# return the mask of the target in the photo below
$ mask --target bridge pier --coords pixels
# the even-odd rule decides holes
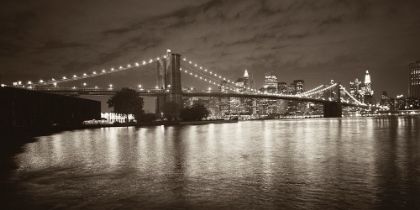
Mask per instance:
[[[342,107],[341,103],[335,102],[325,102],[324,105],[323,109],[324,115],[325,118],[342,117]]]
[[[336,97],[336,101],[325,102],[324,105],[323,109],[324,113],[324,117],[328,118],[337,117],[342,117],[342,113],[341,94],[341,87],[340,89],[341,84],[339,83],[337,83],[335,91],[334,90]]]

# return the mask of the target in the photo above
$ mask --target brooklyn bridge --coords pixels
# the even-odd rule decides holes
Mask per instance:
[[[113,95],[122,88],[117,88],[112,85],[108,87],[86,87],[86,82],[93,78],[100,77],[105,80],[111,75],[152,65],[156,75],[156,86],[147,88],[141,85],[133,87],[128,86],[124,88],[134,89],[142,96],[156,97],[156,113],[162,112],[164,104],[168,102],[174,102],[182,107],[183,103],[183,97],[202,97],[225,98],[238,98],[254,100],[259,99],[270,99],[274,100],[281,99],[291,101],[309,102],[323,105],[323,113],[324,117],[342,117],[342,106],[355,107],[366,109],[370,109],[375,108],[358,100],[354,97],[338,82],[332,82],[326,85],[322,84],[310,90],[296,94],[276,93],[258,90],[254,88],[246,88],[240,89],[235,86],[235,81],[209,69],[205,68],[178,54],[172,53],[169,49],[165,55],[148,60],[137,62],[116,68],[104,69],[101,71],[94,71],[91,73],[84,73],[81,75],[63,76],[63,77],[24,83],[20,81],[13,83],[14,87],[28,89],[33,91],[46,92],[74,96],[81,96],[85,95],[102,96]],[[216,87],[213,89],[197,90],[193,90],[183,87],[183,84],[192,80],[197,80],[202,83],[211,85]],[[66,85],[79,80],[85,81],[81,87]]]

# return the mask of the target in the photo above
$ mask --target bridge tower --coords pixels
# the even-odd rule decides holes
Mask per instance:
[[[169,49],[167,52],[166,58],[161,59],[156,62],[156,88],[163,90],[169,90],[169,94],[165,96],[158,96],[156,100],[156,114],[159,114],[163,112],[163,107],[166,102],[175,102],[178,106],[178,108],[182,108],[183,103],[182,102],[182,91],[181,80],[180,63],[181,55],[172,53]]]
[[[324,110],[323,108],[324,113],[324,117],[328,118],[335,117],[342,117],[342,113],[341,94],[341,87],[340,89],[341,84],[339,83],[337,83],[337,84],[334,91],[332,91],[336,93],[336,97],[335,101],[328,101],[324,103]]]

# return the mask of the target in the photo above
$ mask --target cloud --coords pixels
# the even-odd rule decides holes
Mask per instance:
[[[237,0],[225,1],[221,0],[199,1],[137,1],[131,0],[117,3],[113,2],[95,1],[83,2],[29,1],[18,5],[11,3],[2,10],[0,44],[0,62],[4,63],[3,75],[10,81],[26,78],[78,73],[117,66],[162,55],[168,48],[227,76],[234,79],[242,75],[244,68],[255,72],[258,86],[263,84],[263,72],[274,71],[282,81],[290,82],[295,79],[305,79],[308,88],[334,79],[345,84],[356,77],[361,78],[366,68],[370,70],[375,87],[382,91],[397,86],[395,92],[402,93],[406,88],[404,72],[408,63],[418,60],[420,29],[414,26],[419,25],[420,17],[409,11],[420,6],[418,1],[373,1],[358,0],[336,1],[331,0],[317,1],[290,0],[286,1],[268,0]],[[153,68],[149,66],[147,82],[153,85]],[[197,82],[184,81],[185,85],[200,86]],[[389,87],[389,79],[394,79],[396,84]],[[138,83],[142,78],[133,77],[132,82]]]

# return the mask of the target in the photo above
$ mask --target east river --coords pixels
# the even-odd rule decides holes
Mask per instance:
[[[190,126],[173,126],[104,128],[67,131],[35,138],[32,142],[22,145],[21,149],[10,157],[14,165],[2,183],[7,194],[3,202],[8,208],[37,209],[420,209],[420,117],[407,117],[322,119],[248,121],[230,124],[214,124]]]

